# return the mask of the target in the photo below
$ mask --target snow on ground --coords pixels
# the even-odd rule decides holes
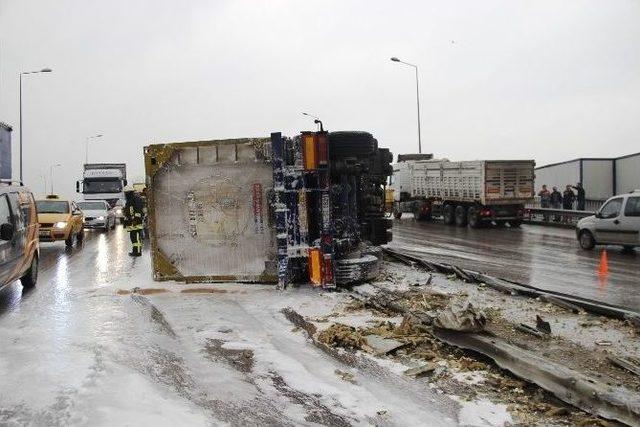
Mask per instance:
[[[23,295],[0,316],[0,425],[220,425],[410,425],[457,426],[459,404],[378,361],[352,366],[321,351],[286,319],[280,310],[288,306],[309,317],[323,317],[346,300],[346,294],[319,290],[306,287],[278,291],[272,286],[230,284],[218,285],[188,285],[150,280],[150,258],[129,259],[123,233],[87,239],[83,247],[68,251],[51,244],[42,254],[53,262],[43,266],[37,289]],[[20,287],[1,293],[0,298],[14,298]],[[367,322],[355,315],[351,320],[356,323]]]

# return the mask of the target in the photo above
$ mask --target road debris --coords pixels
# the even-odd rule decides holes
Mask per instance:
[[[516,329],[526,333],[529,334],[533,335],[539,338],[543,337],[542,333],[535,328],[523,323],[521,323],[515,326]]]
[[[598,340],[594,342],[594,343],[599,346],[607,346],[607,347],[612,345],[611,341],[607,340]]]
[[[486,324],[486,320],[485,315],[481,312],[476,311],[471,303],[467,301],[462,305],[454,306],[450,306],[440,312],[435,319],[433,324],[437,328],[463,332],[478,332],[483,330]]]
[[[385,355],[405,346],[407,344],[393,339],[380,337],[377,335],[371,334],[365,336],[365,343],[362,348],[367,351],[376,355]]]
[[[549,322],[548,322],[543,319],[538,315],[536,315],[536,328],[537,330],[546,334],[551,334],[551,327]]]
[[[628,359],[623,358],[614,356],[609,354],[608,358],[614,365],[624,369],[640,377],[640,365]]]
[[[412,368],[405,370],[404,373],[405,375],[417,378],[424,376],[433,372],[438,366],[436,363],[431,362]]]

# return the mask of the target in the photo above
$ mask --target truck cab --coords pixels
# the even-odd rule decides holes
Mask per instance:
[[[124,195],[123,188],[127,185],[126,172],[126,165],[122,164],[84,164],[83,180],[76,182],[76,192],[83,194],[83,200],[89,201],[94,200],[106,200],[113,209],[119,200],[124,200]]]

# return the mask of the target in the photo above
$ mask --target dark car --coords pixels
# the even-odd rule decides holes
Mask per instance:
[[[36,284],[38,273],[39,246],[38,239],[38,223],[36,207],[32,193],[25,187],[21,185],[13,185],[3,182],[0,186],[0,288],[20,279],[24,287],[32,287]]]

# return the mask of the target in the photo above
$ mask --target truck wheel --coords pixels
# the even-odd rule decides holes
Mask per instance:
[[[479,214],[476,208],[471,206],[468,210],[467,214],[468,224],[471,228],[480,228],[482,224],[482,222],[479,216]]]
[[[444,207],[443,214],[445,224],[450,225],[454,224],[455,221],[455,217],[454,206],[450,204],[449,204]]]
[[[579,235],[579,243],[581,248],[585,250],[592,250],[595,246],[596,243],[594,238],[591,232],[587,230],[582,230]]]
[[[522,220],[512,220],[514,221],[509,221],[510,227],[513,228],[519,228],[521,226],[522,222]]]
[[[419,206],[417,206],[416,208],[415,206],[413,213],[415,220],[420,221],[424,220],[424,216],[421,212],[421,210]]]
[[[38,256],[34,253],[31,265],[29,269],[21,279],[21,282],[24,288],[31,288],[35,286],[37,282],[38,274]]]
[[[466,227],[468,218],[467,217],[467,209],[465,206],[459,205],[455,207],[455,222],[458,227]]]

